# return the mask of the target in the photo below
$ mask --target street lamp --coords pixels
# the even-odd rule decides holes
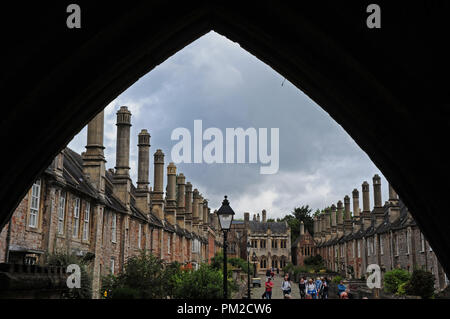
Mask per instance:
[[[258,259],[255,251],[253,251],[252,260],[254,268],[254,276],[256,276],[256,263]]]
[[[228,296],[227,281],[227,232],[230,230],[234,214],[235,214],[231,207],[229,205],[229,201],[227,200],[227,196],[224,196],[224,201],[223,199],[222,205],[217,212],[218,217],[219,221],[220,227],[224,234],[223,242],[224,258],[224,277],[223,286],[224,296],[225,300]]]
[[[247,271],[248,273],[248,299],[251,299],[250,284],[250,262],[249,264],[250,259],[249,254],[250,256],[250,249],[251,247],[250,242],[247,242],[247,251],[248,267]]]

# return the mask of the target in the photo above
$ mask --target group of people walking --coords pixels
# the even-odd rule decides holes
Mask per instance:
[[[301,277],[299,283],[299,287],[300,295],[301,299],[328,299],[329,280],[325,277],[317,278],[314,282],[313,278]]]
[[[314,278],[306,278],[305,276],[300,278],[299,283],[300,299],[328,299],[329,287],[329,281],[327,277],[317,277],[315,281]],[[274,287],[274,283],[273,281],[275,274],[273,269],[268,269],[266,274],[265,290],[261,298],[272,299],[272,291]],[[292,290],[291,281],[288,274],[286,274],[281,284],[281,289],[285,299],[291,299],[291,292]],[[340,299],[352,299],[349,288],[341,281],[337,288],[338,288],[338,294]]]
[[[272,297],[272,290],[274,285],[273,281],[275,274],[275,269],[273,268],[267,270],[266,275],[265,290],[262,296],[262,298],[271,299]],[[291,286],[290,281],[288,275],[285,275],[281,288],[285,297],[286,298],[290,298],[291,290]],[[277,274],[279,273],[279,269],[277,267]]]

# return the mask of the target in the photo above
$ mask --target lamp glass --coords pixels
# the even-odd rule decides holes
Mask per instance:
[[[219,214],[219,218],[220,226],[222,230],[228,230],[231,228],[232,218],[233,220],[233,215],[231,214]]]

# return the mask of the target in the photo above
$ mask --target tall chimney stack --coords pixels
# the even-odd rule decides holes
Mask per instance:
[[[373,178],[373,182],[374,198],[374,207],[382,207],[382,203],[381,186],[381,179],[379,175],[377,174],[375,174]]]
[[[130,193],[131,187],[131,180],[129,174],[130,135],[131,121],[131,113],[126,106],[122,106],[116,114],[117,116],[117,121],[116,126],[117,126],[116,161],[115,172],[113,184],[114,184],[113,190],[114,194],[118,197],[127,208],[128,212],[131,213],[130,205],[131,201]]]
[[[302,220],[300,223],[300,234],[302,237],[305,233],[304,228],[304,224]]]
[[[344,221],[343,210],[344,210],[342,201],[339,200],[337,204],[337,229],[338,237],[341,237],[344,233]]]
[[[150,135],[146,129],[142,129],[138,136],[138,176],[137,187],[135,195],[136,201],[136,206],[143,212],[148,215],[150,212],[150,195],[148,186],[149,182],[149,161],[150,139]]]
[[[164,219],[164,201],[163,194],[164,196],[163,186],[164,164],[164,154],[160,148],[154,154],[154,174],[153,176],[154,180],[153,184],[154,186],[153,190],[151,194],[152,202],[152,210],[156,215],[156,216],[162,220]]]
[[[389,184],[389,201],[394,204],[398,204],[398,196],[396,192],[390,183]]]
[[[264,208],[262,211],[262,222],[265,223],[266,221],[266,211]]]
[[[258,212],[257,217],[257,221],[260,222],[260,216]]]
[[[375,217],[375,225],[378,226],[382,224],[384,220],[384,210],[382,204],[381,183],[381,179],[379,175],[375,174],[373,178],[374,201],[374,208],[373,212]]]
[[[325,209],[325,215],[326,235],[326,239],[327,241],[332,238],[331,231],[331,210],[332,209],[329,208]]]
[[[167,167],[167,184],[166,203],[166,207],[165,212],[166,218],[170,224],[175,225],[176,221],[176,166],[172,161]]]
[[[186,186],[185,177],[181,172],[176,178],[178,192],[177,190],[177,211],[176,215],[177,221],[177,225],[182,228],[186,228],[185,219],[185,214]]]
[[[344,231],[345,235],[347,235],[351,233],[353,229],[352,216],[351,217],[350,206],[350,198],[347,194],[344,198]]]
[[[203,201],[203,229],[206,234],[209,222],[209,216],[208,212],[209,210],[208,206],[208,202],[205,198]]]
[[[331,230],[332,238],[335,238],[337,235],[337,223],[336,214],[337,212],[335,204],[332,204],[331,209]]]
[[[146,129],[142,129],[138,136],[138,171],[137,190],[143,190],[148,191],[149,177],[149,165],[150,159],[149,161],[150,139],[150,135]]]
[[[371,224],[371,216],[370,205],[369,184],[365,180],[362,185],[363,201],[363,210],[362,214],[364,229],[370,228]]]
[[[353,215],[356,221],[358,222],[360,217],[359,197],[359,192],[356,188],[352,191],[353,205]]]
[[[95,116],[88,124],[86,152],[82,153],[83,165],[83,173],[88,176],[91,183],[95,186],[101,197],[104,197],[105,187],[105,165],[106,161],[104,155],[104,148],[103,144],[104,134],[104,112],[103,110]]]
[[[193,227],[196,233],[198,234],[199,215],[199,211],[198,210],[199,206],[198,201],[199,203],[199,193],[197,189],[194,189],[193,194],[192,215],[193,213]]]
[[[199,193],[198,202],[198,208],[199,226],[201,226],[202,225],[204,220],[203,213],[203,197],[201,193]]]
[[[193,199],[192,184],[189,182],[187,182],[185,187],[186,191],[185,200],[185,221],[186,229],[191,232],[192,230],[193,217],[192,214],[192,203]]]
[[[116,176],[120,176],[129,177],[129,168],[130,139],[131,117],[131,113],[126,106],[122,106],[117,113],[117,124],[116,122],[117,129],[116,152]]]

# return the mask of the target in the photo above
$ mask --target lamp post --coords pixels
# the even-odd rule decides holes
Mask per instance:
[[[225,195],[223,200],[222,205],[217,212],[218,217],[221,230],[222,230],[224,235],[223,240],[224,262],[224,271],[223,275],[224,277],[223,285],[224,297],[226,300],[228,296],[227,277],[227,234],[231,227],[233,217],[235,213],[229,205],[229,201]]]
[[[254,276],[256,276],[256,268],[257,256],[255,251],[253,251],[252,260],[254,268]]]
[[[247,271],[248,273],[248,299],[251,299],[250,278],[250,262],[249,264],[250,258],[250,249],[251,247],[250,242],[247,242],[247,251],[248,267]]]

